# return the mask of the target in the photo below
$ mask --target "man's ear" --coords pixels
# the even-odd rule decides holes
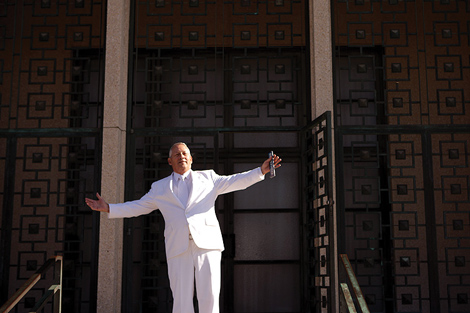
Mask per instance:
[[[168,160],[168,164],[171,166],[172,165],[171,160],[171,158],[166,159]]]

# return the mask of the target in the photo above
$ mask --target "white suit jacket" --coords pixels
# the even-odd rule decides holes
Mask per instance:
[[[184,206],[173,192],[173,180],[171,175],[153,183],[149,192],[138,200],[117,204],[110,204],[109,218],[133,217],[149,213],[157,209],[161,211],[165,221],[165,245],[167,258],[172,258],[186,251],[189,245],[189,235],[191,234],[195,244],[200,248],[223,250],[224,246],[220,228],[215,211],[215,201],[218,195],[244,189],[265,178],[259,167],[250,171],[226,176],[216,174],[213,170],[199,171],[192,171],[192,188],[189,192],[188,206]]]

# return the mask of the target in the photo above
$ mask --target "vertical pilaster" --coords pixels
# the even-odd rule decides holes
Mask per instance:
[[[333,111],[333,82],[332,41],[332,29],[331,8],[330,0],[310,0],[309,10],[310,26],[310,53],[311,75],[311,92],[312,114],[312,120],[319,116],[326,111]]]
[[[129,0],[107,0],[107,7],[105,88],[104,103],[102,174],[102,184],[101,188],[102,196],[110,203],[122,202],[124,198],[126,129],[127,92],[129,25]],[[97,311],[101,313],[116,313],[121,312],[122,270],[123,226],[123,219],[108,219],[107,213],[101,213],[100,226]]]
[[[332,25],[331,0],[309,0],[310,55],[311,95],[311,104],[312,120],[327,111],[334,112],[333,76]],[[330,225],[333,229],[334,238],[331,238],[330,247],[333,251],[334,256],[330,263],[332,276],[331,278],[332,294],[334,306],[331,312],[339,312],[339,298],[335,295],[339,295],[338,276],[337,230],[336,204],[333,202],[333,218]],[[335,181],[335,165],[334,124],[334,114],[332,114],[332,119],[331,123],[332,131],[331,141],[332,153],[332,177]],[[333,199],[336,199],[336,187],[333,183]]]

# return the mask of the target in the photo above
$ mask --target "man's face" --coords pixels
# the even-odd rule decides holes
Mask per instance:
[[[192,162],[193,160],[189,150],[185,145],[176,145],[171,149],[172,153],[171,152],[171,157],[168,158],[168,162],[172,167],[174,172],[178,173],[179,174],[183,174],[187,171],[191,169]]]

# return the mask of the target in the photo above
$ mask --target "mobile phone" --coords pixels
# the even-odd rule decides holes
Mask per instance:
[[[271,159],[270,164],[270,178],[274,178],[276,176],[274,163],[274,159]],[[274,154],[272,150],[269,154],[269,157],[272,157]]]

